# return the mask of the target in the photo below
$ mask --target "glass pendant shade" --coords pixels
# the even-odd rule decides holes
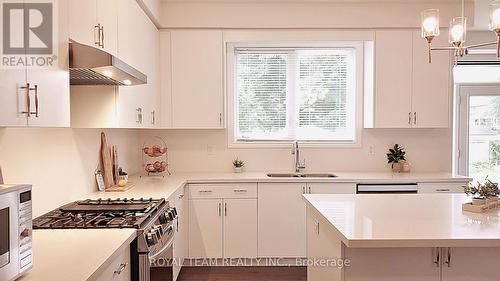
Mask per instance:
[[[495,0],[497,1],[493,1],[490,6],[490,30],[500,32],[500,0]]]
[[[437,9],[430,9],[423,11],[421,14],[421,22],[422,38],[431,39],[439,35],[440,34],[439,23],[439,10]]]
[[[466,18],[461,17],[457,17],[452,19],[450,23],[449,36],[449,40],[450,44],[457,46],[458,45],[462,45],[466,40]]]

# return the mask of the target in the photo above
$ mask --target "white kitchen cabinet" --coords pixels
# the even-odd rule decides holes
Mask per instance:
[[[223,40],[221,31],[201,30],[173,30],[170,32],[171,50],[172,98],[172,122],[173,128],[223,128],[224,91],[223,78]]]
[[[0,126],[19,126],[42,127],[69,127],[70,123],[69,80],[68,59],[69,55],[68,46],[68,30],[67,23],[68,19],[66,2],[59,1],[55,12],[58,16],[57,36],[54,40],[54,45],[57,49],[56,58],[52,65],[48,65],[41,67],[34,67],[30,66],[16,69],[4,69],[0,70],[0,89],[2,94],[0,96]],[[28,54],[23,56],[29,61],[33,55]]]
[[[386,30],[376,32],[375,53],[375,78],[374,107],[372,111],[369,107],[365,113],[368,117],[365,127],[384,128],[449,128],[450,110],[451,69],[450,54],[446,52],[432,52],[433,61],[429,65],[428,58],[428,49],[427,42],[420,37],[420,32],[411,30]],[[432,44],[439,45],[447,45],[447,36],[438,36]]]
[[[356,193],[356,183],[307,183],[307,193],[312,194],[352,194]]]
[[[203,258],[207,257],[214,258],[223,258],[222,245],[223,238],[222,235],[222,199],[194,199],[189,201],[189,257],[194,258]]]
[[[306,183],[259,183],[258,192],[258,256],[263,258],[272,257],[288,258],[305,257],[306,219],[305,204],[301,196],[305,193]]]
[[[500,274],[500,268],[497,263],[500,259],[500,250],[497,248],[442,248],[442,257],[443,261],[442,268],[442,274],[441,281],[468,281],[472,280],[491,281],[498,281]]]
[[[104,269],[100,275],[96,277],[95,281],[127,281],[131,280],[130,255],[130,245],[119,251],[118,256],[112,260],[108,266]]]
[[[422,39],[420,31],[413,31],[413,70],[412,109],[413,115],[412,126],[415,128],[448,128],[450,124],[451,88],[451,56],[449,52],[443,51],[436,51],[432,52],[432,63],[428,63],[428,45],[426,40]],[[449,43],[447,36],[439,36],[433,40],[433,46],[445,46]],[[448,32],[442,31],[444,35]]]
[[[253,258],[257,257],[257,184],[253,183],[236,183],[232,184],[193,184],[189,185],[189,215],[190,219],[189,224],[189,256],[192,258]]]
[[[117,12],[118,0],[69,0],[69,38],[77,42],[103,49],[107,52],[116,55],[118,43],[117,40],[118,33],[117,26]]]
[[[376,31],[375,54],[375,128],[411,128],[411,123],[412,64],[412,33],[408,31]]]
[[[225,258],[257,258],[257,199],[224,199],[224,214],[223,229],[224,245],[223,250]]]
[[[176,280],[179,274],[183,264],[184,260],[187,256],[188,246],[188,225],[187,198],[185,195],[185,189],[181,188],[178,192],[175,193],[171,199],[169,199],[169,202],[173,202],[178,214],[176,231],[177,231],[173,245],[173,255],[174,259],[173,270],[173,280]]]
[[[464,188],[467,184],[467,182],[463,181],[465,182],[448,182],[440,183],[442,182],[434,183],[418,183],[418,193],[462,193],[464,192]]]

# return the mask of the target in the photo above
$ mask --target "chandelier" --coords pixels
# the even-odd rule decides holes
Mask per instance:
[[[490,5],[490,22],[489,29],[496,34],[497,39],[496,42],[490,42],[465,46],[467,29],[467,20],[464,15],[465,11],[465,0],[462,0],[462,16],[451,19],[449,30],[449,46],[445,47],[431,47],[432,40],[440,34],[439,21],[439,9],[430,9],[426,10],[421,13],[421,21],[422,38],[426,39],[429,47],[428,49],[429,63],[431,63],[431,51],[454,51],[455,61],[469,53],[469,49],[496,45],[496,53],[498,58],[500,58],[500,0],[492,1]]]

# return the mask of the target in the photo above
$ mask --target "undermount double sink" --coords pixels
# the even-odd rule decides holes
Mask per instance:
[[[329,173],[268,173],[267,175],[268,177],[279,178],[332,178],[337,177],[337,175]]]

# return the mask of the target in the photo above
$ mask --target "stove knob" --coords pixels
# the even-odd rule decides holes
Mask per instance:
[[[152,246],[156,244],[158,241],[158,239],[155,234],[154,236],[153,233],[149,232],[148,234],[147,232],[146,238],[148,246]]]
[[[174,206],[171,210],[173,213],[176,218],[178,214],[176,209]]]
[[[163,230],[161,226],[154,226],[153,228],[155,232],[156,232],[158,237],[160,238],[163,234]]]
[[[174,220],[175,219],[175,215],[170,209],[168,212],[168,216],[170,220]]]
[[[159,216],[159,220],[160,224],[166,224],[170,221],[169,220],[168,216],[164,213]]]

